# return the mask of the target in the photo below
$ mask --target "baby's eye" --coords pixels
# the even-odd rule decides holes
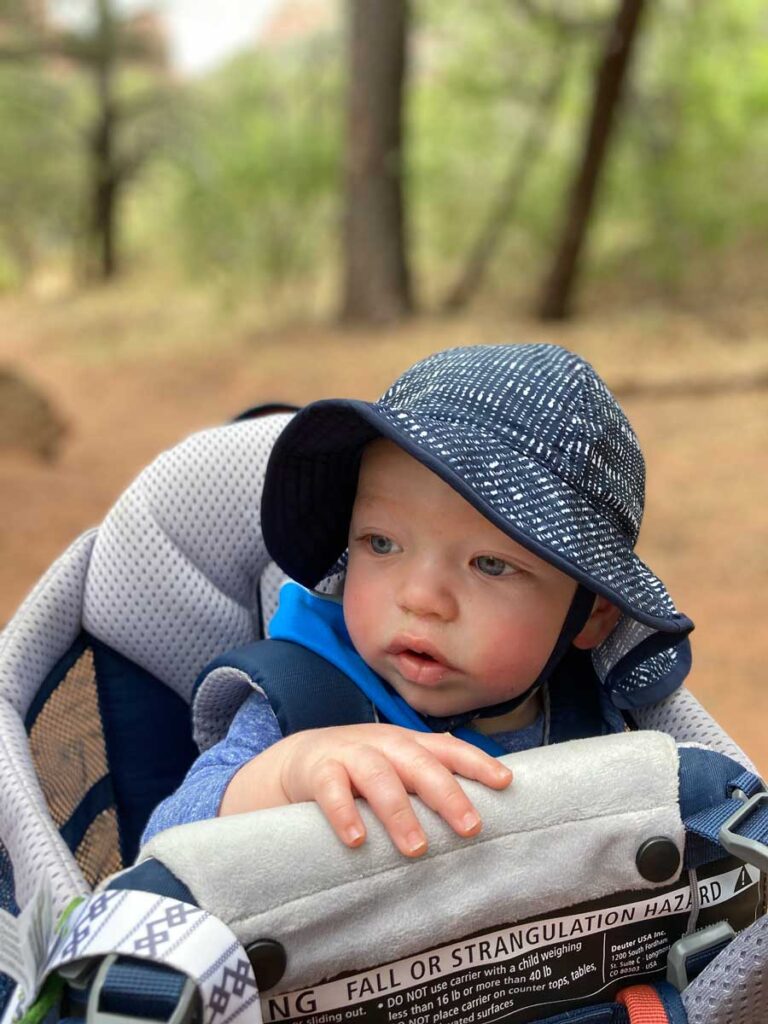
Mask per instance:
[[[391,539],[383,535],[370,534],[368,538],[369,545],[373,553],[379,555],[384,555],[392,553],[396,550],[396,545]]]
[[[489,576],[498,576],[507,575],[516,572],[515,568],[508,563],[501,559],[493,556],[482,555],[476,557],[473,562],[480,572]]]

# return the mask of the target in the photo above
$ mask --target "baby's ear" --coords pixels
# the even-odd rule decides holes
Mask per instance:
[[[586,650],[595,648],[605,640],[617,623],[621,614],[619,609],[602,596],[598,595],[595,599],[590,617],[583,628],[573,641],[575,647]]]

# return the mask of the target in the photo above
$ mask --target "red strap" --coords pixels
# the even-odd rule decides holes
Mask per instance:
[[[616,1002],[623,1004],[628,1011],[631,1024],[668,1024],[668,1017],[663,1004],[656,990],[650,985],[640,984],[625,988],[616,994]]]

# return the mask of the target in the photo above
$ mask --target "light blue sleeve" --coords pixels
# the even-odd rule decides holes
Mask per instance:
[[[252,758],[282,738],[278,721],[265,695],[255,690],[241,706],[232,722],[226,737],[198,757],[179,788],[156,807],[150,818],[142,837],[142,846],[156,834],[173,826],[216,817],[226,788],[236,771]]]

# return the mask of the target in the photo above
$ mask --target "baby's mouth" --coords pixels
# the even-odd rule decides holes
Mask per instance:
[[[409,682],[421,685],[431,686],[439,684],[451,667],[442,657],[439,651],[429,643],[403,638],[396,638],[387,649],[386,653],[390,656],[399,674]]]
[[[422,660],[426,663],[437,663],[438,659],[427,653],[410,648],[407,648],[400,652],[401,653],[406,654],[416,659]]]

